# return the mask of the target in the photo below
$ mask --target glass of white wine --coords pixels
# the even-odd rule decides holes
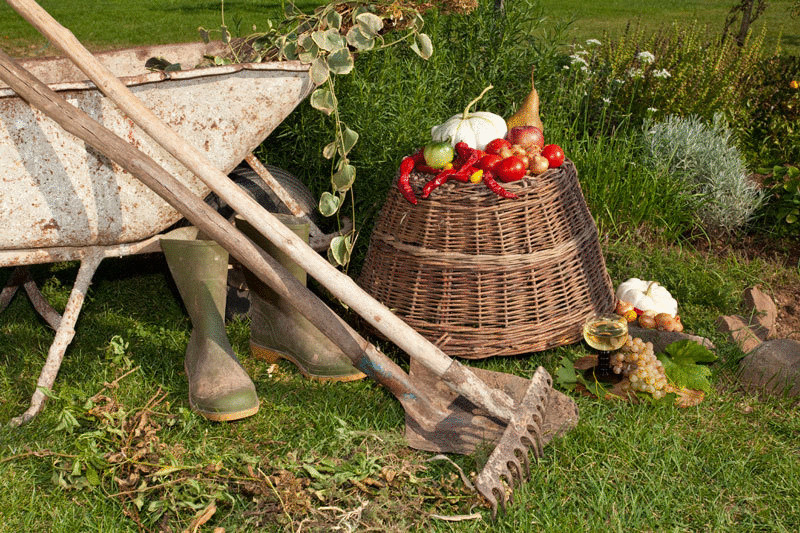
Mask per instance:
[[[610,353],[620,348],[625,344],[628,334],[628,326],[627,321],[624,317],[614,314],[602,314],[593,316],[587,319],[583,326],[583,336],[588,345],[598,351],[598,363],[594,370],[595,377],[599,380],[608,381],[615,377],[610,366]]]

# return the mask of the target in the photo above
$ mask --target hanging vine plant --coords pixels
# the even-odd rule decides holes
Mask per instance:
[[[400,45],[407,45],[424,60],[432,56],[433,50],[431,39],[422,30],[424,23],[420,10],[430,4],[415,5],[398,2],[332,2],[316,8],[312,14],[305,14],[291,2],[284,6],[284,18],[278,25],[268,20],[266,31],[233,40],[224,20],[224,0],[222,4],[222,24],[218,30],[199,29],[204,42],[209,42],[211,33],[219,32],[222,41],[228,45],[228,55],[210,58],[215,64],[291,60],[297,60],[310,65],[309,74],[316,88],[310,96],[310,106],[332,118],[334,126],[330,142],[322,149],[322,156],[331,162],[331,190],[322,193],[318,207],[321,214],[326,217],[336,216],[341,231],[342,223],[339,215],[349,195],[354,224],[351,232],[333,238],[327,254],[330,262],[346,269],[355,241],[355,206],[352,187],[356,178],[356,168],[347,157],[358,141],[360,135],[346,124],[340,115],[334,77],[349,74],[354,68],[356,55]]]

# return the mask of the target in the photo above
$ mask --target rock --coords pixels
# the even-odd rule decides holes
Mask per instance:
[[[656,354],[663,352],[668,345],[681,340],[692,340],[712,350],[716,349],[714,345],[709,339],[703,337],[681,332],[672,332],[643,328],[629,324],[629,333],[633,338],[639,337],[645,342],[652,342]]]
[[[716,324],[718,331],[727,334],[733,342],[737,344],[744,353],[748,353],[762,343],[763,340],[750,328],[748,323],[742,316],[722,316],[717,319]]]
[[[743,296],[744,305],[751,317],[751,324],[756,323],[766,330],[762,340],[766,340],[766,338],[775,334],[778,311],[776,305],[771,298],[757,287],[753,287],[745,290]],[[757,335],[762,336],[756,328],[752,328]]]
[[[738,377],[741,384],[750,392],[762,392],[773,395],[781,395],[786,394],[791,397],[800,396],[800,342],[790,339],[777,339],[765,341],[740,361]]]

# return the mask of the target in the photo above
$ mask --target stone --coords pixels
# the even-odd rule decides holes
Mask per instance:
[[[800,342],[790,339],[775,339],[764,342],[741,360],[739,364],[738,380],[747,391],[780,396],[785,394],[790,397],[800,396]]]
[[[743,299],[745,308],[751,317],[751,324],[756,323],[767,330],[762,341],[775,334],[778,311],[776,305],[771,298],[757,287],[752,287],[744,290]],[[756,328],[752,328],[755,333],[759,334]]]
[[[683,332],[671,332],[654,329],[641,328],[640,326],[629,325],[629,333],[633,338],[639,337],[645,342],[652,342],[656,354],[663,352],[668,345],[681,340],[692,340],[714,351],[715,346],[709,339]]]
[[[731,340],[737,344],[743,353],[748,353],[762,343],[763,340],[749,327],[749,323],[741,316],[720,316],[716,322],[717,330],[728,335]]]

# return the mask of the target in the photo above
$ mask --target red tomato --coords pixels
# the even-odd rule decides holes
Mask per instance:
[[[514,156],[510,156],[497,163],[493,171],[502,182],[511,182],[519,180],[526,174],[526,168],[524,162],[518,157]]]
[[[504,159],[500,156],[495,154],[486,154],[475,164],[476,168],[484,170],[493,170],[498,163]]]
[[[484,151],[489,154],[499,154],[500,150],[504,147],[511,148],[511,144],[508,140],[499,138],[491,141],[485,147]]]
[[[561,166],[564,162],[565,156],[562,148],[555,144],[547,144],[542,150],[541,155],[548,159],[549,164],[549,168],[553,168]]]

